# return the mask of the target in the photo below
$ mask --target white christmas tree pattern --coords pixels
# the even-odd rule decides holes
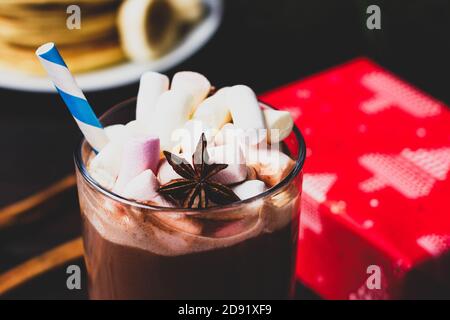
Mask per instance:
[[[354,292],[349,294],[349,300],[385,300],[389,299],[389,295],[385,289],[383,289],[387,287],[387,283],[382,276],[382,284],[380,289],[369,289],[367,285],[366,281]]]
[[[438,256],[450,249],[450,235],[444,235],[431,234],[425,235],[417,239],[417,244],[428,253],[433,256]]]
[[[391,107],[397,107],[417,118],[423,118],[438,115],[441,111],[442,107],[439,103],[422,94],[409,85],[384,72],[374,71],[363,76],[361,82],[364,86],[374,92],[374,97],[362,103],[360,107],[362,111],[368,114],[373,114]]]
[[[320,204],[326,201],[326,195],[337,179],[337,175],[328,173],[324,173],[320,174],[304,174],[303,184],[302,203],[300,219],[300,229],[299,236],[301,240],[303,238],[305,229],[309,229],[316,234],[320,234],[322,231],[322,225],[321,223],[318,209]]]
[[[364,155],[359,158],[359,163],[365,168],[373,173],[373,177],[360,183],[359,187],[364,192],[370,193],[388,187],[392,187],[407,198],[414,199],[428,195],[436,182],[445,180],[450,169],[450,148],[444,147],[442,148],[430,150],[420,149],[413,151],[409,149],[404,149],[400,154],[394,155],[389,155],[377,153]]]

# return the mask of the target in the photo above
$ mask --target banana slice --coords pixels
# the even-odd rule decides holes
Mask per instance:
[[[123,2],[119,10],[118,19],[119,34],[122,46],[126,54],[130,59],[138,61],[147,61],[159,57],[172,47],[176,43],[178,32],[178,20],[176,11],[170,2],[166,0],[128,0]]]
[[[200,19],[203,13],[203,6],[201,0],[169,0],[175,9],[180,19],[187,22],[194,22]]]

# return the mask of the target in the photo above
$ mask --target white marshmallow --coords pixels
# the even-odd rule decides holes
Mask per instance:
[[[237,85],[227,89],[226,94],[227,104],[230,110],[234,125],[238,128],[246,130],[256,130],[265,129],[263,114],[256,96],[254,92],[248,86],[242,85]]]
[[[132,120],[125,125],[121,124],[112,125],[104,128],[106,134],[110,141],[113,141],[118,143],[123,144],[133,137],[140,137],[138,136],[144,137],[149,135],[148,130],[145,125],[140,122],[136,120]]]
[[[136,119],[144,124],[149,124],[153,115],[155,111],[157,101],[161,94],[165,92],[169,89],[169,78],[165,75],[156,72],[148,71],[143,74],[140,79],[139,91],[138,92],[136,110]]]
[[[159,168],[158,175],[158,179],[161,184],[165,184],[171,181],[171,180],[183,178],[175,172],[171,166],[167,161],[168,160],[163,160]]]
[[[206,125],[201,121],[197,120],[188,120],[183,127],[174,131],[172,135],[172,139],[181,141],[180,143],[180,147],[183,153],[189,156],[193,154],[196,148],[201,137],[202,133],[204,133],[207,141],[208,146],[214,146],[214,140],[215,130],[214,130]]]
[[[291,114],[287,111],[282,111],[270,109],[265,109],[263,112],[267,130],[268,136],[268,143],[275,143],[279,142],[283,140],[291,133],[294,123]]]
[[[180,141],[172,137],[172,133],[177,129],[182,128],[188,119],[191,111],[192,100],[192,96],[186,92],[170,90],[161,95],[156,105],[156,109],[149,128],[150,133],[159,136],[161,143],[161,149],[169,151],[178,144],[180,143]]]
[[[141,122],[137,120],[132,120],[125,125],[125,128],[128,132],[130,138],[132,137],[136,137],[140,136],[144,137],[149,135],[149,130],[144,123]]]
[[[113,191],[120,194],[128,183],[129,182],[143,171],[150,169],[154,172],[156,172],[159,161],[160,150],[159,139],[154,136],[150,136],[146,137],[135,137],[127,141],[124,146],[123,151],[122,161],[118,177],[115,185]]]
[[[275,149],[258,149],[254,148],[249,150],[247,157],[247,165],[254,168],[259,179],[266,183],[270,187],[271,187],[277,184],[289,174],[296,163],[289,156]]]
[[[159,186],[158,180],[152,171],[149,169],[144,171],[130,181],[125,187],[121,195],[125,198],[143,202],[146,201],[152,201],[159,195],[157,191]]]
[[[121,165],[122,158],[123,144],[115,141],[111,141],[106,144],[104,148],[93,158],[89,164],[89,174],[103,187],[108,189],[112,189],[119,173]]]
[[[240,140],[239,139],[237,135],[238,131],[236,127],[231,123],[227,123],[219,130],[215,136],[214,141],[215,145],[222,145],[232,143],[236,143]]]
[[[245,158],[241,149],[239,145],[233,144],[228,144],[215,147],[208,148],[208,152],[211,163],[215,163],[228,164],[228,167],[213,176],[212,180],[227,185],[236,183],[241,182],[245,180],[247,176],[247,168]]]
[[[259,145],[258,147],[264,146],[266,131],[258,131],[250,130],[246,131],[242,129],[236,127],[234,124],[228,123],[216,134],[214,139],[215,145],[221,145],[230,144],[239,145],[245,157],[247,157],[248,150],[255,148],[255,145]]]
[[[113,141],[118,142],[120,143],[125,141],[131,137],[130,133],[123,124],[117,124],[115,125],[111,125],[104,128],[106,134],[109,140],[109,141]]]
[[[196,72],[187,71],[183,71],[175,74],[172,80],[171,90],[176,91],[182,91],[190,94],[193,98],[190,105],[191,109],[190,116],[202,101],[206,98],[211,88],[211,85],[207,78],[201,74]]]
[[[241,200],[245,200],[251,198],[260,194],[266,191],[267,189],[265,183],[259,180],[249,180],[232,188],[234,192]]]
[[[231,122],[231,115],[227,104],[226,93],[227,88],[222,88],[213,95],[205,99],[198,107],[193,115],[193,119],[200,120],[202,121],[211,127],[217,129],[219,129],[227,123]]]
[[[158,170],[158,174],[157,177],[161,184],[165,184],[171,181],[172,180],[182,178],[181,176],[176,173],[166,159],[165,159],[163,160],[162,160]],[[181,153],[182,154],[176,154],[177,156],[182,158],[186,160],[187,162],[192,163],[192,156],[190,155],[185,154]]]

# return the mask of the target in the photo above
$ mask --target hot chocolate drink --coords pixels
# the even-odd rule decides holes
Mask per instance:
[[[221,89],[212,95],[209,82],[198,73],[182,72],[175,75],[170,87],[166,76],[150,72],[143,76],[138,98],[118,105],[101,118],[109,142],[100,150],[94,150],[84,141],[75,156],[85,251],[85,259],[89,280],[89,294],[92,299],[288,299],[293,295],[302,174],[301,170],[305,154],[304,143],[289,114],[259,103],[252,90],[244,85]],[[280,151],[278,144],[283,146],[285,151]]]

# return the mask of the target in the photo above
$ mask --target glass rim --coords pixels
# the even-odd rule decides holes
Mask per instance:
[[[192,208],[165,207],[146,204],[125,198],[103,187],[90,175],[82,158],[82,149],[86,140],[83,136],[75,148],[73,156],[75,164],[83,179],[92,187],[109,198],[124,204],[146,210],[174,212],[195,214],[196,213],[204,213],[210,210],[219,210],[230,209],[254,202],[254,201],[265,198],[275,193],[283,187],[287,185],[302,171],[306,156],[306,146],[305,141],[301,132],[294,123],[292,131],[294,134],[299,147],[298,155],[293,168],[279,183],[262,193],[250,198],[238,201],[225,205],[219,205],[202,209]],[[135,96],[116,104],[105,112],[99,117],[100,121],[109,115],[137,100]],[[258,102],[262,105],[277,110],[277,109],[266,103],[259,100]]]

